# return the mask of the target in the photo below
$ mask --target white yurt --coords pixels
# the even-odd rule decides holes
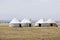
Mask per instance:
[[[56,26],[57,27],[56,21],[52,19],[48,19],[46,23],[49,25],[47,26]]]
[[[31,27],[32,23],[30,19],[23,19],[21,22],[21,26],[24,27]]]
[[[14,18],[13,18],[9,24],[10,27],[21,27],[20,21],[18,19]]]
[[[40,26],[44,26],[45,22],[45,20],[43,19],[38,20],[35,24],[35,26],[42,27]]]

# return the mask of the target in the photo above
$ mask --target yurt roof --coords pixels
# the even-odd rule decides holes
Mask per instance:
[[[14,18],[13,18],[10,23],[10,24],[13,23],[20,23],[20,21],[18,19]]]
[[[56,23],[55,20],[51,19],[48,19],[47,23]]]
[[[20,22],[23,23],[31,23],[30,19],[24,19]]]
[[[37,23],[45,23],[44,19],[41,19],[36,22]]]

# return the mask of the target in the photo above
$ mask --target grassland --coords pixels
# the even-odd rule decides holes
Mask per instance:
[[[0,40],[60,40],[60,28],[58,27],[23,27],[19,28],[21,27],[17,28],[14,28],[8,27],[8,24],[3,24],[5,23],[1,24],[0,25]]]

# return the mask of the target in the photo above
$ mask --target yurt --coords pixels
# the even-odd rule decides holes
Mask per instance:
[[[45,20],[43,19],[41,19],[39,20],[35,23],[36,28],[37,27],[43,27],[45,24]]]
[[[21,27],[20,21],[18,19],[14,18],[13,18],[9,24],[9,27]]]
[[[23,19],[21,22],[21,26],[24,27],[31,27],[32,23],[30,19]]]
[[[49,26],[56,26],[57,27],[56,21],[52,19],[48,19],[48,21],[46,22],[48,25]]]

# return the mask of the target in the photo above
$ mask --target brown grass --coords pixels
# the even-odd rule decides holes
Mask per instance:
[[[12,28],[8,27],[8,24],[0,24],[0,40],[60,40],[60,28],[58,27],[29,27],[17,28]]]

